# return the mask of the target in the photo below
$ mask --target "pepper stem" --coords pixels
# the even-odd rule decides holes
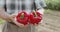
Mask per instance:
[[[34,16],[37,17],[37,15],[35,11],[36,10],[32,10],[34,11]]]
[[[22,13],[20,17],[22,20],[24,17],[24,13]]]

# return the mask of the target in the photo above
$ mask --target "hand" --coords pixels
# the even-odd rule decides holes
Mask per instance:
[[[7,19],[8,22],[12,22],[13,20],[14,18],[15,20],[16,15],[9,15],[9,17]]]
[[[42,8],[37,11],[40,12],[43,16],[44,12],[44,9]]]
[[[24,28],[22,27],[27,27],[29,25],[24,25],[22,24],[17,22],[15,18],[17,16],[15,15],[14,14],[9,17],[11,18],[13,23],[14,23],[18,26]]]
[[[27,25],[26,25],[19,23],[15,20],[12,22],[14,23],[19,27],[23,28],[29,26]]]
[[[31,24],[33,26],[38,26],[40,24],[33,24],[35,25]]]

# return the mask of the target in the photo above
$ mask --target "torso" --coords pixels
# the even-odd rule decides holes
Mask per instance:
[[[27,27],[26,28],[22,28],[8,22],[6,22],[3,29],[3,32],[35,32],[35,27],[34,27],[30,25]],[[22,0],[18,1],[16,0],[16,1],[11,0],[9,1],[9,0],[7,0],[6,4],[7,4],[7,13],[9,13],[9,14],[18,13],[18,11],[21,11],[21,5],[20,5]],[[26,9],[25,9],[27,12],[31,12],[31,8],[30,8],[33,2],[32,2],[32,0],[26,0],[24,3],[26,3],[27,5],[26,5]],[[10,1],[12,5],[10,5]],[[18,3],[19,3],[19,7],[18,7]],[[17,5],[15,5],[15,2]],[[18,9],[18,8],[20,8]],[[33,28],[31,29],[31,28]],[[11,1],[12,1],[12,2]],[[13,4],[14,4],[14,5]]]
[[[24,0],[26,1],[22,0],[14,0],[16,1],[12,0],[7,0],[6,3],[7,9],[7,13],[11,13],[9,14],[13,13],[17,13],[23,9],[26,10],[28,10],[28,12],[31,12],[32,4],[33,4],[33,0]],[[22,8],[22,3],[25,7]],[[11,2],[11,3],[10,4],[10,2]]]

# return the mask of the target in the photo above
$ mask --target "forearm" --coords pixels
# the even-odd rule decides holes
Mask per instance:
[[[42,9],[38,9],[38,12],[42,14],[42,18],[43,18],[44,12],[44,8],[40,8]],[[42,19],[41,22],[38,23],[41,24],[43,22]]]
[[[43,16],[44,12],[44,8],[40,8],[39,10],[38,8],[38,12],[40,12]]]
[[[11,16],[5,12],[5,10],[0,8],[0,18],[1,18],[8,21],[9,20],[9,16]]]

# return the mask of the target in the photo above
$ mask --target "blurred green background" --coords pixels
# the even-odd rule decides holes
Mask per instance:
[[[47,5],[46,9],[47,8],[55,10],[60,10],[60,0],[45,0]]]

